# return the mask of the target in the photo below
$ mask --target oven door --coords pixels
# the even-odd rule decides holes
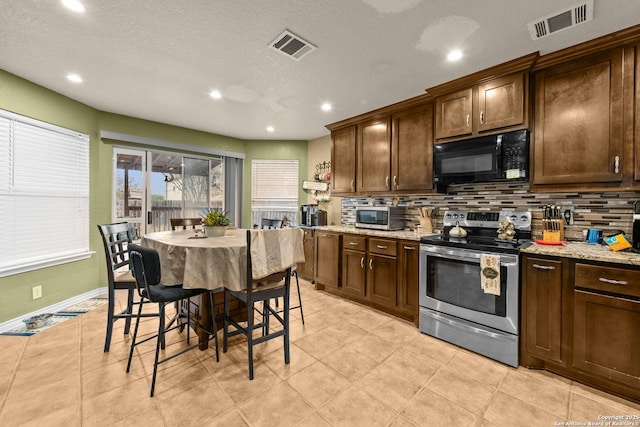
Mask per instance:
[[[519,291],[518,274],[519,264],[517,255],[497,253],[422,244],[420,255],[420,306],[512,334],[518,334],[518,305]],[[481,275],[480,258],[482,254],[490,254],[500,257],[500,296],[485,293],[481,286]]]

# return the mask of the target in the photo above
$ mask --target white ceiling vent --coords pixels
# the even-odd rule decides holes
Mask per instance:
[[[269,45],[274,49],[296,60],[299,60],[316,49],[316,46],[313,45],[287,30],[286,30]]]
[[[593,19],[593,0],[588,0],[580,4],[564,10],[558,11],[544,18],[532,22],[527,25],[532,39],[538,39],[549,35],[553,33]]]

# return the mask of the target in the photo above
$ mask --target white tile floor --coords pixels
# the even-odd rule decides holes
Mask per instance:
[[[99,308],[30,337],[0,336],[0,426],[204,425],[209,426],[442,426],[552,426],[561,421],[596,422],[599,415],[640,414],[640,405],[607,394],[549,373],[521,368],[514,369],[419,333],[413,324],[313,289],[310,283],[301,281],[306,326],[301,325],[298,310],[292,312],[291,365],[284,365],[281,339],[265,343],[256,349],[254,382],[247,379],[246,343],[242,338],[234,339],[228,352],[216,364],[213,350],[190,352],[160,367],[154,399],[148,397],[153,354],[153,343],[141,345],[135,354],[130,374],[125,373],[130,338],[123,336],[123,322],[117,322],[110,353],[102,353],[107,306]],[[148,330],[156,328],[155,319],[146,319],[144,327]],[[181,336],[175,333],[172,340],[181,346]]]

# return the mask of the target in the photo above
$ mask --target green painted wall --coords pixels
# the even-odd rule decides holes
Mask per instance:
[[[103,248],[96,224],[111,222],[111,188],[112,144],[99,139],[100,130],[108,131],[247,154],[244,175],[244,210],[242,226],[247,227],[250,221],[249,207],[250,203],[251,159],[300,159],[301,181],[307,175],[307,141],[248,141],[99,111],[0,69],[0,109],[5,110],[85,133],[90,136],[90,190],[90,245],[95,254],[89,259],[16,275],[0,278],[0,323],[65,300],[100,287],[106,286],[106,275]],[[43,297],[35,301],[31,299],[31,287],[41,284],[43,291]],[[300,200],[306,200],[301,190]]]

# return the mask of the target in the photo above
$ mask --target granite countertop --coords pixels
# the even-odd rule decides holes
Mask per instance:
[[[640,254],[626,250],[617,252],[610,249],[607,245],[597,244],[590,244],[582,242],[569,242],[562,246],[548,245],[534,243],[529,247],[521,250],[521,253],[564,257],[594,261],[598,261],[640,266]]]
[[[390,238],[401,239],[406,240],[419,241],[422,236],[430,235],[435,233],[423,233],[418,235],[413,231],[404,230],[388,231],[367,229],[357,228],[353,226],[347,226],[343,225],[339,226],[335,225],[329,226],[318,226],[312,227],[316,230],[322,230],[336,232],[357,234],[375,237]]]

